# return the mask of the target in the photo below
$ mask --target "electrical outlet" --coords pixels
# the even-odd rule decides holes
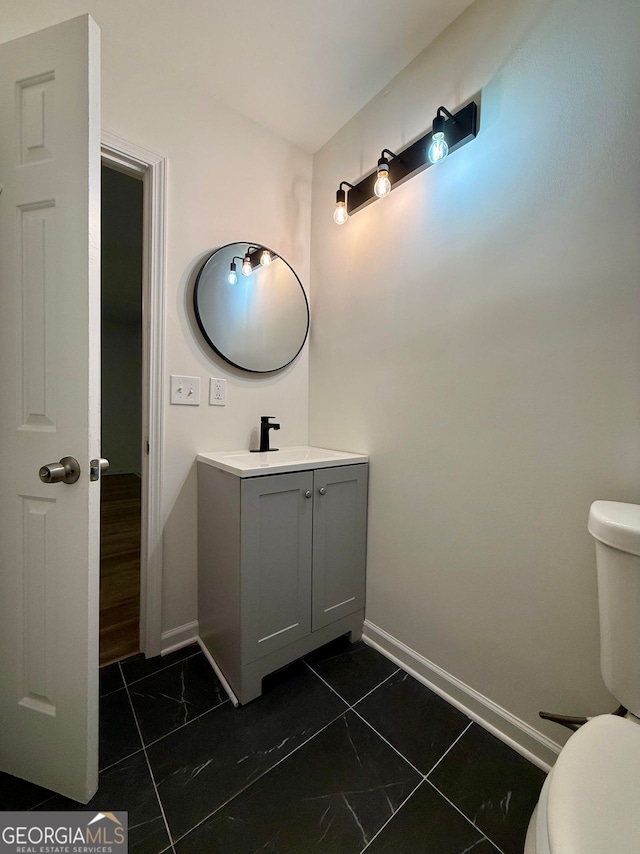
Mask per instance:
[[[215,405],[222,406],[226,405],[226,387],[227,383],[226,379],[214,378],[210,378],[210,390],[209,401],[210,405]]]
[[[171,391],[170,398],[171,404],[196,405],[200,405],[200,377],[195,377],[171,375]]]

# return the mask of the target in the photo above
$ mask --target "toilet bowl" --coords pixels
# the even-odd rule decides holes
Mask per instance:
[[[543,787],[538,804],[530,821],[525,847],[525,854],[637,854],[640,850],[640,787],[637,782],[640,771],[640,723],[611,715],[602,715],[592,719],[571,736],[561,752]]]
[[[626,716],[602,715],[592,718],[570,737],[546,780],[527,832],[524,854],[639,854],[640,843],[640,506],[617,502],[597,501],[591,506],[588,528],[595,540],[600,623],[601,670],[605,684],[628,712]]]

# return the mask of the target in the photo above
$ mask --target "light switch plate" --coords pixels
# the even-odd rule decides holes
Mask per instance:
[[[226,405],[226,387],[227,383],[226,379],[216,378],[210,377],[210,388],[209,401],[210,405],[215,405],[222,406]]]
[[[200,405],[200,377],[171,375],[171,389],[170,398],[171,404],[192,405]]]

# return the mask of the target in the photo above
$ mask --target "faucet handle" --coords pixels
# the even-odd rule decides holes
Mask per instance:
[[[271,419],[275,418],[277,416],[261,416],[261,421],[262,423],[266,423]]]

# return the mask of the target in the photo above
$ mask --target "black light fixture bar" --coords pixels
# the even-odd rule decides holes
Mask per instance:
[[[389,178],[393,189],[397,187],[416,174],[433,165],[426,155],[432,140],[432,130],[389,160]],[[476,102],[471,102],[445,121],[444,126],[450,154],[477,136],[478,109]],[[376,169],[360,181],[347,196],[347,212],[351,215],[365,207],[377,198],[374,192],[374,187],[377,177]]]

